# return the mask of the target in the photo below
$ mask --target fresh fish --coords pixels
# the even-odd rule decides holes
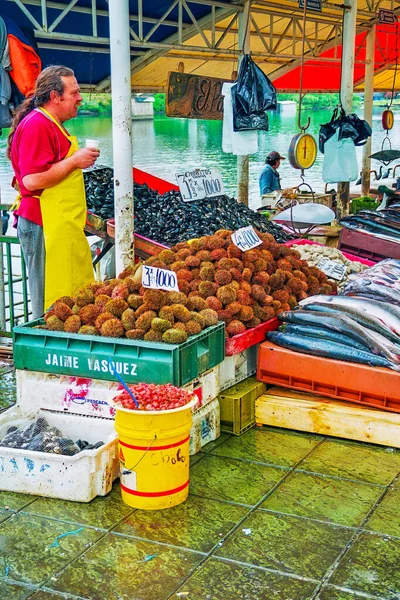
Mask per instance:
[[[285,333],[294,335],[312,337],[329,340],[361,350],[365,352],[370,352],[370,349],[366,346],[360,343],[351,337],[328,328],[305,325],[289,324],[282,329]]]
[[[398,243],[399,239],[390,233],[382,233],[382,231],[374,227],[374,224],[367,222],[357,222],[341,220],[341,224],[347,228],[352,230],[359,231],[372,236],[377,237],[384,240]]]
[[[365,297],[384,302],[388,301],[393,303],[398,306],[400,305],[400,290],[398,291],[389,286],[379,285],[370,280],[361,278],[346,285],[342,291],[341,295],[352,296]]]
[[[346,308],[341,308],[341,314],[345,315],[357,322],[361,325],[378,333],[395,344],[399,344],[399,337],[388,329],[382,326],[382,325],[377,319],[369,318],[362,314],[350,310]],[[338,315],[338,309],[328,305],[314,304],[316,305],[311,304],[304,308],[307,310],[317,311],[334,315]]]
[[[392,332],[398,336],[400,335],[400,309],[387,303],[380,302],[358,298],[342,296],[331,296],[316,295],[306,298],[299,303],[303,308],[310,304],[328,306],[338,311],[347,312],[357,320],[355,315],[365,318],[377,323],[380,327]],[[395,339],[400,341],[398,337]]]
[[[360,229],[365,229],[369,231],[379,233],[383,235],[389,236],[394,239],[400,239],[400,232],[394,229],[389,226],[381,224],[371,220],[360,217],[355,216],[353,217],[346,217],[341,220],[341,224],[345,225],[346,227],[350,225],[356,225]]]
[[[345,314],[331,311],[328,307],[327,312],[320,312],[320,310],[303,310],[289,311],[280,313],[279,317],[280,321],[308,326],[322,327],[327,328],[335,332],[343,334],[353,339],[362,345],[366,346],[370,352],[382,356],[395,363],[400,363],[400,347],[390,341],[381,334],[360,324]],[[325,308],[320,306],[319,309]]]
[[[351,348],[342,344],[327,340],[288,334],[277,331],[267,333],[267,339],[276,344],[294,351],[319,356],[350,362],[366,364],[371,366],[386,367],[400,372],[400,366],[395,365],[386,359],[368,352],[364,352],[358,349]]]
[[[400,222],[394,219],[392,219],[390,215],[386,213],[378,213],[373,211],[369,211],[360,211],[356,216],[360,218],[364,218],[370,221],[387,226],[393,227],[395,229],[400,229]]]

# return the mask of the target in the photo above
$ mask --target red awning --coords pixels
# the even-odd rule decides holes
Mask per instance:
[[[340,63],[320,60],[309,60],[304,63],[303,72],[303,92],[338,92],[340,88],[341,69]],[[378,25],[376,31],[375,58],[375,74],[396,63],[396,57],[400,63],[400,24],[399,22],[389,25]],[[365,65],[356,61],[366,61],[366,31],[357,35],[355,41],[355,49],[354,86],[364,79]],[[300,83],[300,66],[288,73],[275,79],[270,76],[278,92],[298,92]],[[320,56],[329,59],[342,57],[342,45],[323,52]]]

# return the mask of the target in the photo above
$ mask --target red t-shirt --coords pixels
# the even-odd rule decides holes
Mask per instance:
[[[40,196],[43,190],[28,191],[23,185],[22,180],[26,175],[41,173],[49,170],[52,165],[64,159],[70,148],[70,143],[67,138],[60,130],[58,126],[46,116],[38,110],[34,110],[21,121],[17,128],[13,139],[11,151],[11,160],[22,199],[16,214],[42,226],[42,219],[39,199],[33,196]]]

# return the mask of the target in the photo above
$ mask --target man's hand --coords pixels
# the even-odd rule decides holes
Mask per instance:
[[[75,159],[74,161],[76,168],[83,169],[87,168],[92,166],[100,155],[99,149],[91,148],[83,148],[74,153],[71,157]]]
[[[74,171],[77,169],[82,169],[87,168],[93,165],[100,154],[99,150],[92,148],[84,148],[77,151],[72,155],[52,165],[50,169],[42,173],[27,175],[23,178],[23,183],[26,189],[32,191],[46,189],[53,187],[62,181]]]

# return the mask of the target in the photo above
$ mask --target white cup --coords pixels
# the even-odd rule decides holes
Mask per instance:
[[[94,148],[98,150],[99,150],[99,140],[93,139],[86,139],[85,142],[85,147],[88,148]]]

